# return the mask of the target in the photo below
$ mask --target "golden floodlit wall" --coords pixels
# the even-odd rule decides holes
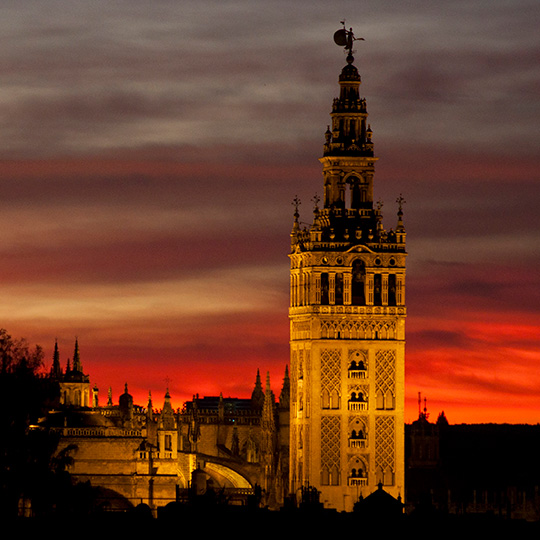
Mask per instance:
[[[320,500],[328,507],[349,511],[361,495],[365,497],[382,484],[387,492],[396,497],[404,495],[404,369],[405,347],[405,230],[402,217],[403,197],[397,197],[398,212],[395,229],[385,230],[382,221],[382,203],[373,203],[373,181],[376,158],[373,151],[373,133],[368,122],[366,101],[359,96],[360,78],[351,50],[339,79],[340,95],[333,102],[330,125],[325,135],[324,153],[320,160],[323,167],[323,201],[314,196],[313,223],[308,227],[300,227],[298,198],[291,235],[290,314],[290,359],[291,407],[290,430],[290,484],[292,492],[298,495],[302,487],[314,487],[321,493]]]

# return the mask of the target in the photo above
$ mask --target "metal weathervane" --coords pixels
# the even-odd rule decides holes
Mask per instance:
[[[339,30],[334,33],[334,40],[337,45],[345,48],[352,55],[353,42],[357,40],[364,40],[364,38],[356,38],[351,27],[348,31],[345,26],[345,20],[340,21],[343,26],[343,28]]]

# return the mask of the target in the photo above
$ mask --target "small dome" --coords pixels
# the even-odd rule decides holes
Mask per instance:
[[[350,53],[347,57],[347,65],[343,68],[341,73],[339,77],[339,82],[345,81],[349,81],[360,82],[361,78],[357,68],[353,65],[354,58]]]

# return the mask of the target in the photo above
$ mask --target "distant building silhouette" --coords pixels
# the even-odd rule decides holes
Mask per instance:
[[[536,521],[540,519],[540,425],[498,424],[467,424],[451,425],[442,412],[435,423],[429,422],[426,407],[415,421],[406,427],[407,452],[406,497],[408,511],[423,514],[477,515],[481,514],[516,519]]]

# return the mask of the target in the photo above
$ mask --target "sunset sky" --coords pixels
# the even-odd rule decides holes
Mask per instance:
[[[418,391],[427,398],[432,420],[443,409],[450,422],[540,422],[540,3],[536,0],[380,1],[182,0],[2,0],[0,28],[0,327],[43,346],[48,368],[57,337],[63,365],[72,355],[77,336],[84,369],[100,390],[100,403],[105,403],[109,385],[116,403],[126,381],[137,403],[145,405],[149,390],[159,408],[167,385],[176,407],[194,394],[250,397],[258,367],[264,377],[269,370],[274,393],[279,394],[289,356],[288,289],[292,198],[301,198],[301,220],[311,222],[312,196],[323,193],[320,156],[345,54],[331,39],[343,18],[363,40],[355,45],[377,157],[374,198],[384,201],[385,228],[396,227],[396,197],[405,196],[404,220],[408,235],[406,387],[406,422],[416,419]]]

